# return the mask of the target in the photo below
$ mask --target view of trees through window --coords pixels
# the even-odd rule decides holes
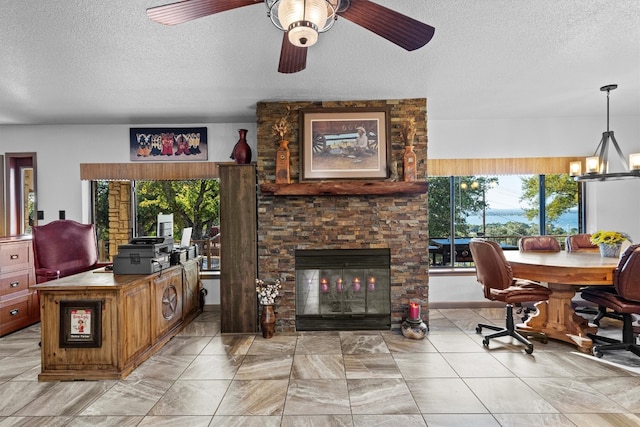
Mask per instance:
[[[157,217],[160,213],[173,214],[174,222],[173,239],[179,243],[183,228],[192,227],[192,241],[199,245],[200,253],[207,257],[212,249],[217,248],[213,258],[219,258],[219,245],[214,238],[219,232],[219,180],[215,179],[205,180],[161,181],[136,181],[132,186],[135,221],[131,221],[135,228],[134,236],[155,236],[157,227]],[[99,241],[109,243],[109,189],[107,181],[95,181],[94,186],[94,217]],[[219,263],[219,259],[212,261],[210,256],[209,262],[204,264],[206,269],[214,269]]]
[[[483,236],[498,241],[506,249],[517,249],[517,241],[521,236],[544,234],[556,236],[563,244],[565,235],[581,233],[578,214],[579,198],[578,185],[569,175],[549,175],[459,176],[429,178],[428,208],[429,212],[430,259],[433,266],[468,266],[472,261],[468,248],[468,242],[471,237]],[[199,252],[205,256],[205,269],[219,269],[219,180],[165,181],[137,181],[131,186],[135,215],[135,236],[153,236],[156,232],[157,215],[161,213],[172,213],[174,217],[174,240],[179,241],[183,227],[193,227],[192,241],[199,245]],[[94,220],[102,247],[101,254],[108,254],[109,230],[109,187],[107,181],[94,181]]]
[[[136,236],[151,236],[156,234],[156,225],[157,215],[161,213],[172,213],[174,217],[174,236],[179,240],[183,228],[192,226],[192,240],[201,240],[208,236],[213,226],[219,226],[219,180],[191,180],[189,181],[136,181],[135,186],[136,214]]]
[[[473,237],[483,236],[498,241],[506,249],[513,249],[517,247],[517,241],[521,236],[542,234],[555,235],[562,243],[566,235],[579,233],[578,215],[579,197],[578,184],[567,174],[556,175],[463,176],[441,177],[430,177],[428,203],[431,264],[441,266],[468,265],[471,259],[468,249],[468,240]],[[453,248],[453,261],[450,254]]]

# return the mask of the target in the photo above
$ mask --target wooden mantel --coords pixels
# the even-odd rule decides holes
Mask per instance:
[[[339,181],[331,182],[323,181],[321,182],[310,182],[286,184],[265,183],[260,185],[261,191],[266,194],[272,194],[276,196],[321,196],[344,195],[382,195],[405,194],[422,194],[427,192],[429,184],[425,181],[414,182],[370,181]]]

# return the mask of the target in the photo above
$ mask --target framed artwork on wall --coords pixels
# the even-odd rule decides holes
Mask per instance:
[[[129,149],[131,161],[151,161],[155,162],[168,161],[204,161],[208,159],[207,138],[207,127],[193,127],[191,128],[130,128],[130,144]]]
[[[102,320],[102,300],[64,300],[60,302],[60,317],[59,346],[62,348],[99,348],[102,344],[101,338]]]
[[[300,109],[300,120],[301,140],[300,147],[301,171],[300,180],[349,179],[384,179],[388,177],[388,167],[391,149],[390,142],[389,109],[385,108],[340,108],[338,109]]]

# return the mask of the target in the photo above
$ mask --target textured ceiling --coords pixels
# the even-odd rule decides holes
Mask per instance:
[[[269,100],[332,100],[349,99],[428,98],[429,119],[480,119],[528,117],[603,116],[606,100],[599,87],[614,82],[620,86],[611,96],[611,115],[640,115],[640,0],[376,0],[380,4],[436,27],[433,41],[417,51],[408,52],[342,18],[309,49],[307,70],[292,75],[278,74],[277,69],[282,33],[273,27],[262,4],[240,8],[169,28],[148,20],[145,9],[171,2],[159,0],[2,0],[0,7],[0,124],[100,124],[183,123],[255,121],[255,102]]]

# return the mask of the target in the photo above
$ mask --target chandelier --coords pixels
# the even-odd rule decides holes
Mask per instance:
[[[336,17],[336,12],[341,0],[265,0],[269,16],[276,27],[281,30],[287,32],[290,43],[298,47],[309,47],[316,43],[318,39],[318,34],[328,31],[334,24]]]
[[[595,181],[616,180],[632,178],[640,178],[640,153],[636,153],[630,154],[628,163],[617,143],[613,131],[609,129],[609,103],[610,91],[617,89],[617,84],[610,84],[600,88],[600,91],[607,91],[607,129],[602,135],[600,142],[592,156],[586,158],[585,163],[586,174],[582,174],[582,161],[576,161],[570,162],[570,174],[577,181]],[[624,172],[609,172],[608,154],[609,146],[609,142],[611,142],[617,153],[623,166]]]

